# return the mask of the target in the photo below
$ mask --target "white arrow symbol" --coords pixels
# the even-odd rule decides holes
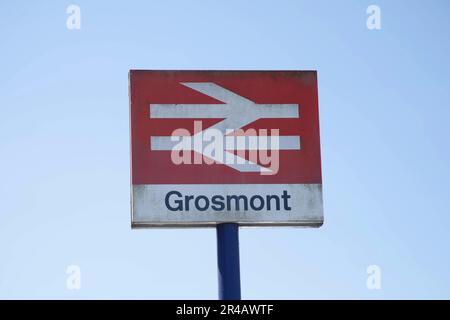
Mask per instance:
[[[213,83],[207,82],[203,83],[186,82],[181,84],[225,103],[223,104],[150,104],[150,118],[188,118],[192,119],[207,118],[223,118],[225,119],[209,127],[201,132],[195,133],[192,137],[202,134],[207,130],[214,129],[219,130],[223,135],[224,139],[234,130],[239,129],[261,118],[299,118],[298,104],[258,104],[235,93]],[[237,170],[243,172],[262,172],[270,170],[255,163],[240,157],[232,153],[227,152],[228,159],[232,158],[235,161],[223,161],[223,159],[213,159]],[[296,150],[300,149],[300,136],[279,136],[279,145],[263,146],[257,146],[256,149],[267,148],[273,150]],[[179,140],[169,136],[151,136],[151,150],[172,150]],[[190,146],[185,146],[182,150],[193,150],[203,154],[203,149]],[[225,151],[231,149],[228,149],[224,140],[223,146]],[[250,146],[246,149],[255,149],[255,147]]]

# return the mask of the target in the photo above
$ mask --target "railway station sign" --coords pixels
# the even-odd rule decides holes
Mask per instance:
[[[130,105],[131,155],[131,215],[132,227],[190,227],[215,226],[219,223],[231,222],[246,226],[269,226],[286,225],[319,227],[323,222],[322,187],[318,107],[317,76],[315,71],[167,71],[131,70],[129,76]]]

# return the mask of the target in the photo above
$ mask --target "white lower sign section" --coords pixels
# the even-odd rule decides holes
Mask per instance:
[[[322,184],[194,184],[167,185],[163,184],[133,185],[132,227],[159,226],[196,226],[209,226],[225,222],[235,222],[244,226],[267,225],[291,225],[316,227],[323,224],[322,189]]]

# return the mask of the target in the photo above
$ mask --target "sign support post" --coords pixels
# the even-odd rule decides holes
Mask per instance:
[[[235,223],[224,223],[217,225],[217,246],[218,268],[218,277],[219,299],[222,300],[241,300],[240,277],[239,246],[239,225]]]

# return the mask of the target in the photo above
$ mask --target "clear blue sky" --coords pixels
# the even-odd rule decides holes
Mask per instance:
[[[1,1],[0,11],[0,298],[174,298],[215,299],[217,295],[216,242],[214,229],[130,230],[128,69],[313,69],[318,71],[325,224],[321,229],[276,228],[242,229],[240,233],[242,292],[243,298],[301,299],[306,298],[450,298],[450,25],[448,1],[147,1],[79,1]],[[66,8],[71,2],[81,7],[81,30],[66,29]],[[382,29],[369,31],[366,26],[366,9],[371,3],[380,6]],[[81,267],[81,290],[66,289],[66,267],[73,264]],[[382,290],[368,290],[366,268],[374,264],[381,267]]]

